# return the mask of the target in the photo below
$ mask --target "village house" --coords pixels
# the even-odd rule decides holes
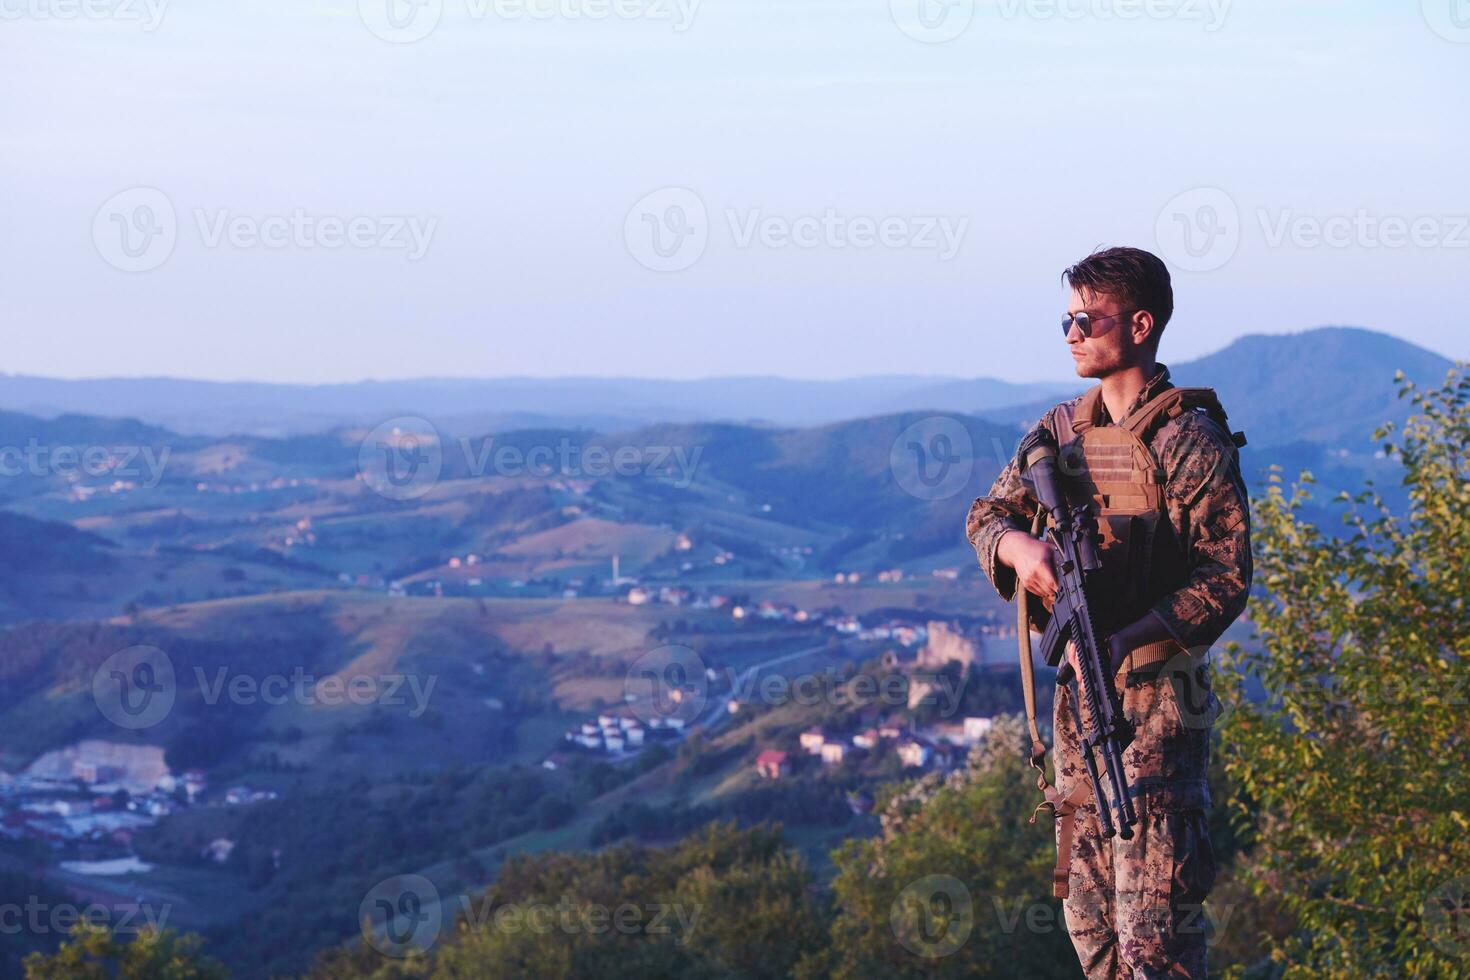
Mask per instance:
[[[235,848],[235,842],[227,838],[216,838],[208,843],[201,852],[201,856],[217,864],[223,864],[228,861]]]
[[[792,767],[787,753],[779,750],[768,749],[763,751],[757,756],[756,763],[757,772],[761,777],[769,779],[778,779],[791,773]]]
[[[827,765],[839,765],[845,760],[846,747],[842,742],[824,742],[820,749],[820,753],[823,763]]]
[[[921,768],[928,764],[933,754],[931,746],[924,740],[916,738],[910,738],[900,743],[897,749],[897,753],[904,767],[913,768]]]
[[[965,736],[972,744],[977,742],[989,733],[994,721],[989,717],[967,716],[963,721]]]
[[[819,728],[811,728],[801,733],[799,737],[799,744],[805,753],[815,755],[819,755],[826,740],[825,733]]]

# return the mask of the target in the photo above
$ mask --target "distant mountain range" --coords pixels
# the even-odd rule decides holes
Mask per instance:
[[[833,381],[796,380],[771,377],[727,377],[684,381],[628,378],[577,378],[429,379],[320,385],[196,381],[165,378],[65,380],[19,375],[0,375],[0,409],[47,417],[69,413],[134,418],[184,434],[290,436],[348,426],[372,426],[397,415],[423,416],[448,436],[540,428],[574,428],[613,431],[666,422],[730,421],[802,426],[921,408],[973,412],[1026,402],[1067,391],[1068,385],[1056,383],[1017,384],[994,379],[962,379],[920,376],[879,376]]]
[[[46,417],[70,414],[134,419],[187,435],[293,436],[352,426],[370,426],[399,415],[426,416],[447,436],[546,428],[621,431],[659,423],[738,422],[801,428],[853,419],[926,410],[984,416],[1003,423],[1021,422],[1087,386],[1080,382],[1013,383],[995,379],[892,375],[828,381],[733,376],[688,381],[626,378],[575,378],[429,379],[320,385],[196,381],[165,378],[62,379],[0,374],[0,409]],[[1261,445],[1303,440],[1332,443],[1366,438],[1372,427],[1398,410],[1390,382],[1396,368],[1418,381],[1436,383],[1452,363],[1440,355],[1388,335],[1358,328],[1325,327],[1294,334],[1244,336],[1212,355],[1172,366],[1177,383],[1215,386],[1236,421]]]
[[[146,604],[228,593],[247,579],[255,588],[323,585],[342,572],[408,575],[434,565],[445,549],[505,553],[503,578],[524,578],[637,550],[627,535],[657,538],[656,528],[701,528],[704,538],[749,560],[752,577],[782,574],[780,548],[810,546],[808,568],[870,570],[904,564],[966,564],[963,512],[1014,454],[1025,424],[1084,384],[1048,392],[985,381],[874,378],[828,383],[742,379],[707,383],[721,397],[695,407],[693,382],[577,381],[442,382],[446,399],[402,406],[468,407],[474,390],[522,391],[527,400],[564,392],[581,424],[520,425],[516,412],[465,437],[433,415],[443,434],[443,487],[420,501],[396,502],[362,492],[359,470],[367,423],[338,424],[325,431],[220,436],[196,431],[235,416],[222,395],[242,392],[251,411],[263,411],[267,389],[282,399],[274,424],[287,429],[309,417],[289,414],[292,396],[323,411],[374,390],[434,394],[430,382],[320,388],[167,382],[151,397],[145,381],[19,383],[90,397],[109,388],[169,416],[191,407],[163,396],[201,399],[194,433],[181,435],[156,421],[67,414],[48,419],[0,410],[0,446],[11,469],[0,475],[0,501],[14,517],[0,538],[31,544],[15,574],[0,574],[0,621],[31,615],[71,616],[141,596]],[[1246,337],[1205,358],[1172,366],[1178,383],[1213,385],[1250,442],[1242,457],[1249,486],[1258,490],[1273,464],[1290,476],[1310,469],[1325,491],[1357,490],[1370,479],[1391,496],[1400,492],[1392,461],[1375,458],[1372,431],[1386,419],[1403,419],[1410,405],[1395,396],[1396,369],[1425,385],[1438,385],[1452,362],[1400,340],[1361,329],[1324,328],[1293,335]],[[602,478],[589,490],[556,489],[529,480],[489,497],[479,480],[494,451],[568,449],[577,457],[597,446],[605,459],[631,448],[680,450],[689,479]],[[905,402],[921,406],[816,424],[716,421],[699,418],[733,406],[799,415]],[[118,467],[78,478],[60,457],[25,455],[33,444],[40,451],[110,446]],[[641,385],[652,392],[638,410],[695,417],[630,425],[598,399],[635,394]],[[302,519],[321,521],[317,546],[284,544]],[[1023,402],[968,413],[952,406],[1024,394]]]
[[[1255,449],[1310,443],[1365,452],[1374,429],[1385,420],[1405,418],[1409,406],[1397,397],[1393,378],[1398,370],[1420,385],[1438,386],[1454,362],[1431,351],[1383,333],[1350,327],[1323,327],[1292,334],[1243,336],[1222,350],[1195,360],[1170,364],[1171,377],[1178,386],[1208,386],[1216,389],[1234,427],[1245,431]],[[991,420],[1012,423],[1031,422],[1058,400],[1049,398],[977,413]],[[1076,394],[1087,386],[1083,384],[1067,394]]]

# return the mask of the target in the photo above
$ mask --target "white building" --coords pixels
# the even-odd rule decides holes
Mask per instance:
[[[926,744],[917,740],[910,739],[903,742],[899,745],[897,751],[902,764],[906,767],[922,767],[927,765],[932,755],[932,749]]]
[[[991,718],[971,716],[963,719],[963,726],[966,739],[973,743],[978,741],[990,732],[993,722]]]

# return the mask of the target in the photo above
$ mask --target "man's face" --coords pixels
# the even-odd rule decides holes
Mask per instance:
[[[1135,342],[1136,320],[1148,315],[1131,313],[1115,296],[1084,289],[1072,289],[1066,311],[1073,316],[1086,311],[1092,322],[1091,337],[1084,337],[1077,324],[1072,326],[1066,337],[1075,365],[1077,376],[1085,378],[1103,378],[1148,359],[1147,351]]]

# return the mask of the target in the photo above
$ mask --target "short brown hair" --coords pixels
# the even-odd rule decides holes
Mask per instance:
[[[1145,250],[1128,247],[1115,247],[1097,250],[1061,273],[1063,281],[1075,289],[1110,295],[1129,308],[1146,310],[1152,315],[1156,328],[1153,339],[1155,343],[1172,315],[1174,305],[1170,274],[1162,260]]]

